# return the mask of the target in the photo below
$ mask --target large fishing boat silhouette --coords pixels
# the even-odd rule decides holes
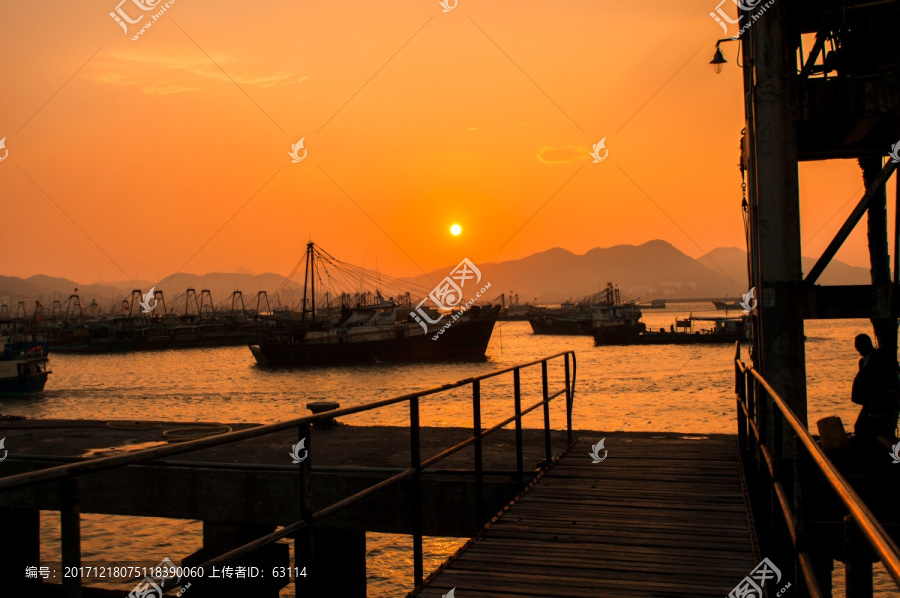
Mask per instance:
[[[259,364],[265,366],[318,365],[383,362],[400,362],[483,359],[501,306],[473,305],[464,310],[457,308],[446,311],[414,304],[412,293],[425,298],[430,291],[338,260],[310,242],[305,255],[275,294],[280,301],[289,305],[300,292],[299,310],[276,310],[276,326],[259,342],[250,344],[250,349]],[[427,310],[428,319],[414,318],[415,308]],[[302,269],[302,285],[297,282]],[[387,293],[395,294],[385,299]]]

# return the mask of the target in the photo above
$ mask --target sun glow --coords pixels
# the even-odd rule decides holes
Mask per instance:
[[[454,224],[450,227],[450,231],[452,235],[457,236],[461,233],[462,230],[460,225],[458,224]]]

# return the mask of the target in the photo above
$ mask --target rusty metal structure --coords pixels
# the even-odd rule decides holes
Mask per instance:
[[[751,284],[759,291],[759,307],[754,315],[755,333],[753,364],[790,401],[792,409],[805,421],[806,411],[803,319],[871,318],[879,346],[896,356],[898,303],[897,235],[893,240],[895,253],[893,279],[888,254],[887,198],[885,184],[898,164],[886,158],[900,137],[900,7],[897,2],[774,2],[741,37],[744,75],[746,128],[742,154],[746,177],[750,250],[749,268]],[[866,187],[865,194],[812,269],[803,277],[801,253],[798,162],[833,159],[858,159]],[[872,285],[838,287],[814,284],[864,214],[867,218]]]
[[[754,506],[762,551],[790,562],[789,572],[818,578],[822,594],[807,588],[803,595],[831,596],[831,559],[822,551],[811,550],[806,560],[798,558],[809,545],[827,538],[821,527],[804,531],[803,523],[810,520],[801,513],[815,497],[804,477],[810,454],[798,444],[802,436],[777,413],[789,410],[799,426],[808,426],[804,321],[810,319],[869,318],[879,347],[896,362],[898,319],[900,312],[900,215],[895,222],[893,238],[889,238],[886,184],[900,163],[900,4],[895,0],[863,0],[822,2],[777,0],[765,3],[750,1],[738,5],[743,74],[746,126],[742,144],[742,168],[746,182],[745,213],[748,241],[749,284],[757,290],[759,301],[752,317],[754,334],[750,357],[755,378],[748,382],[759,401],[749,401],[749,417],[761,437],[747,477],[767,477],[770,491],[758,495]],[[801,259],[801,223],[798,163],[834,159],[857,160],[865,186],[863,196],[810,271],[804,274]],[[822,287],[816,281],[865,215],[872,284]],[[872,596],[871,558],[847,558],[847,596]],[[778,471],[798,472],[778,493]],[[859,518],[847,528],[848,535],[866,531]],[[719,70],[725,60],[718,51],[712,63]],[[787,517],[787,535],[776,530],[784,524]],[[899,528],[885,525],[895,538]],[[900,214],[900,193],[894,213]],[[788,516],[790,504],[798,513]],[[893,244],[893,265],[888,255]]]

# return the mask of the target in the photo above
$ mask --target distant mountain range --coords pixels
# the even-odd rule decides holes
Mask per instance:
[[[577,299],[600,291],[610,282],[618,286],[625,297],[642,299],[739,296],[748,289],[746,251],[736,248],[717,248],[697,260],[683,253],[667,242],[656,240],[639,245],[623,245],[593,249],[581,256],[560,248],[554,248],[517,260],[476,264],[482,273],[482,284],[492,283],[485,297],[491,301],[502,293],[518,294],[520,302],[556,303],[570,298]],[[120,301],[136,288],[146,292],[156,283],[149,281],[104,282],[85,284],[63,278],[35,275],[25,279],[0,275],[0,301],[13,307],[22,299],[32,306],[35,299],[47,304],[54,299],[66,300],[76,287],[84,305],[93,300],[104,306]],[[198,290],[209,289],[217,303],[226,302],[234,290],[242,290],[247,307],[255,307],[255,295],[262,289],[273,295],[286,278],[273,273],[254,274],[242,267],[238,273],[175,274],[156,290],[164,290],[168,308],[174,308],[172,301],[189,287]],[[870,281],[869,270],[834,261],[820,278],[821,285],[866,284]],[[450,272],[455,263],[420,276],[403,280],[421,287],[432,288]],[[814,262],[814,258],[804,258],[804,270],[808,271]]]
[[[68,279],[37,275],[25,279],[0,275],[0,304],[6,303],[12,311],[19,300],[25,300],[29,308],[36,299],[49,308],[52,301],[57,300],[64,303],[76,289],[83,306],[87,307],[93,299],[104,308],[119,302],[130,295],[132,289],[139,289],[146,294],[156,282],[142,280],[118,282],[102,282],[83,284]],[[272,273],[257,274],[235,273],[212,273],[201,275],[179,273],[168,279],[155,289],[164,291],[167,308],[173,309],[175,297],[183,296],[187,288],[194,288],[198,294],[204,289],[209,289],[217,305],[229,300],[234,290],[242,290],[246,308],[256,308],[255,298],[258,291],[263,290],[273,294],[285,280],[284,276]]]
[[[623,296],[632,299],[711,297],[738,297],[748,290],[747,253],[739,248],[718,248],[698,259],[692,258],[665,241],[653,240],[640,245],[619,245],[607,248],[595,248],[580,256],[560,248],[555,248],[517,260],[494,263],[477,264],[483,275],[483,282],[491,281],[492,297],[504,292],[518,293],[520,302],[556,303],[570,298],[574,300],[601,291],[610,282],[619,287]],[[870,282],[869,270],[834,261],[819,278],[822,285],[851,284],[866,284]],[[423,275],[409,280],[421,286],[432,287],[452,270],[452,265],[429,273],[430,279]],[[809,270],[816,261],[812,258],[803,258],[804,270]]]

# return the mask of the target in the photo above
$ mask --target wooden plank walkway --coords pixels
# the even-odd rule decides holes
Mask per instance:
[[[584,437],[529,491],[430,581],[418,596],[439,598],[455,587],[455,598],[477,598],[522,596],[546,598],[625,597],[669,598],[706,596],[724,598],[754,567],[750,533],[733,436],[718,436],[689,439],[673,434],[607,434],[608,459],[594,465],[588,454],[592,444],[602,437]]]

